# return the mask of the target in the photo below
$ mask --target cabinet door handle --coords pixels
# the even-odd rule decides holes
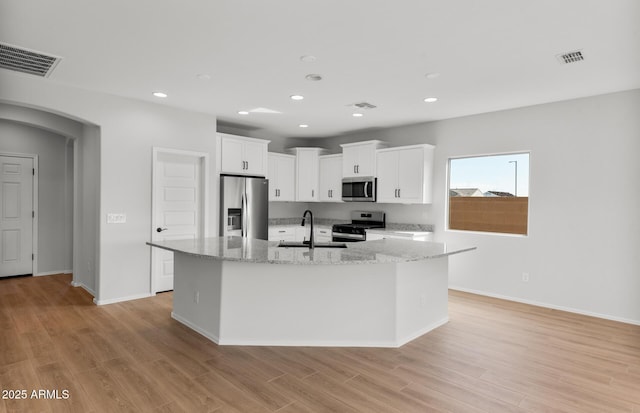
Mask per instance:
[[[314,193],[315,193],[313,189],[312,190],[312,194],[311,192],[312,197],[314,197]]]
[[[401,196],[401,190],[402,189],[398,188],[398,198],[402,197]]]
[[[353,169],[354,175],[356,172],[356,164],[355,166],[354,164]]]
[[[397,187],[394,191],[394,197],[397,198],[398,196],[398,191]]]

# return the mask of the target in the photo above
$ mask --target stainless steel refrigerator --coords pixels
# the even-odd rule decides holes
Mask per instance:
[[[227,236],[231,235],[268,240],[268,180],[264,178],[221,175],[220,190],[220,236]]]

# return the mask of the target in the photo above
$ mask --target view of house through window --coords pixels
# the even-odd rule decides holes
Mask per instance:
[[[449,229],[527,235],[529,188],[529,153],[507,154],[449,159]]]

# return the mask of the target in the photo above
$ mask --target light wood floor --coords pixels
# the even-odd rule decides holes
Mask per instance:
[[[67,400],[0,400],[0,413],[19,411],[26,412],[156,412],[375,412],[396,413],[419,412],[640,412],[640,327],[455,292],[450,293],[450,323],[398,349],[250,347],[220,347],[170,319],[172,294],[98,307],[82,289],[69,286],[70,275],[0,280],[0,390],[55,390],[69,390]]]

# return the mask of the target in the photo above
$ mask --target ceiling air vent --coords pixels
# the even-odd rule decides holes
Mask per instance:
[[[377,106],[371,104],[366,102],[362,102],[358,103],[355,103],[349,106],[354,106],[359,108],[362,109],[373,109],[377,107]]]
[[[48,77],[61,59],[60,57],[47,55],[34,51],[2,43],[0,43],[0,68],[26,73],[42,77]]]
[[[559,59],[560,63],[567,64],[577,62],[584,60],[584,57],[580,49],[577,51],[568,52],[566,53],[557,55],[558,61]]]

